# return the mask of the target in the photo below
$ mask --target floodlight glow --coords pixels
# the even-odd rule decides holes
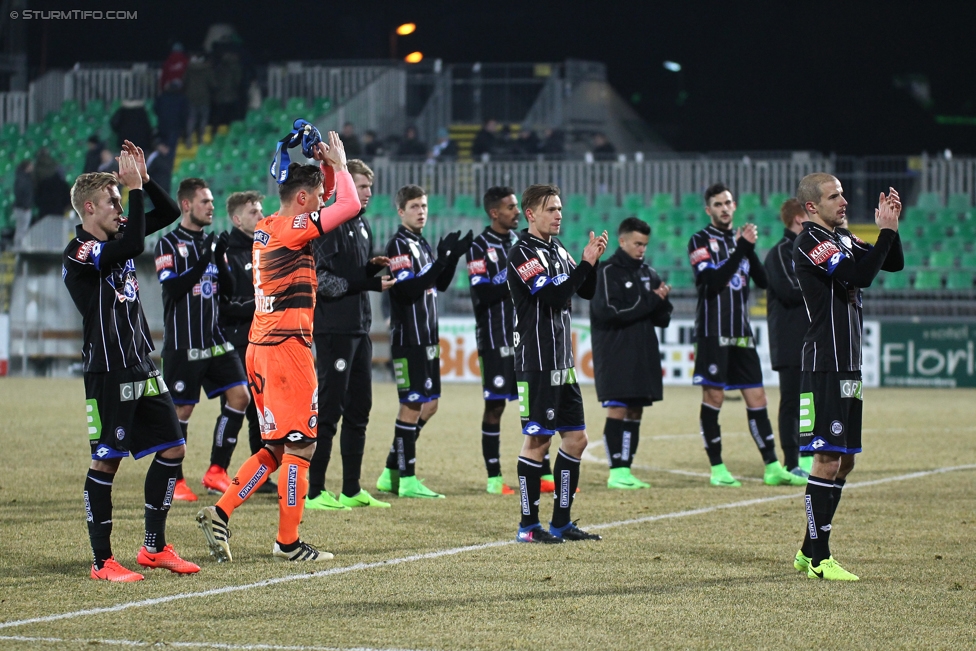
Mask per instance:
[[[404,58],[405,62],[413,64],[421,62],[423,59],[423,55],[420,51],[416,51],[409,54]]]
[[[405,36],[413,33],[416,29],[416,24],[412,23],[406,23],[401,25],[396,28],[396,34],[400,36]]]
[[[668,60],[663,62],[663,67],[669,71],[674,72],[681,72],[682,67],[679,63],[672,61]]]

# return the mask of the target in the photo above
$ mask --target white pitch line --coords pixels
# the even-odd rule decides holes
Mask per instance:
[[[684,470],[663,468],[654,466],[638,465],[634,465],[631,467],[642,470],[705,478],[711,478],[710,473]],[[604,442],[600,439],[590,441],[587,447],[582,454],[581,459],[590,462],[606,464],[606,459],[597,457],[590,452],[591,448],[597,446],[602,447]],[[757,478],[740,476],[736,479],[747,482],[762,482],[762,480]],[[661,438],[677,438],[691,435],[669,435]],[[696,438],[700,438],[700,435],[692,435]],[[740,433],[745,437],[746,433]]]
[[[223,649],[235,651],[391,651],[409,651],[405,649],[391,648],[353,647],[337,647],[294,645],[253,644],[234,644],[207,642],[150,642],[135,640],[95,639],[18,636],[0,636],[0,641],[10,641],[59,644],[64,643],[99,644],[114,646],[131,647],[153,647],[160,646],[182,648],[204,648]]]
[[[202,598],[231,593],[296,581],[312,579],[343,574],[355,571],[387,567],[416,561],[434,559],[463,553],[516,544],[516,540],[507,540],[460,547],[370,563],[362,563],[310,573],[279,577],[241,585],[218,588],[197,592],[182,593],[163,597],[123,603],[107,607],[102,607],[0,623],[0,629],[12,628],[37,623],[43,623],[99,614],[117,612],[133,608],[151,606],[192,598]],[[718,511],[801,497],[804,493],[792,493],[735,502],[688,510],[588,526],[587,528],[596,530],[710,513]],[[976,469],[976,463],[917,472],[862,482],[850,483],[845,486],[845,491],[887,483],[914,479],[956,471]]]

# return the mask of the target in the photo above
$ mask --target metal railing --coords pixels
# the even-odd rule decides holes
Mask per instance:
[[[328,129],[339,131],[344,122],[351,121],[362,129],[376,128],[382,124],[384,129],[397,133],[402,132],[405,126],[406,112],[406,75],[403,70],[391,67],[385,69],[369,83],[343,102],[337,102],[332,111],[321,118],[317,126],[323,132]]]
[[[28,117],[28,93],[23,91],[0,92],[0,126],[8,124],[16,124],[21,130],[26,126]]]
[[[310,102],[317,98],[327,97],[332,99],[334,103],[342,103],[357,94],[384,73],[390,69],[389,65],[368,65],[356,66],[345,64],[330,65],[326,64],[309,64],[301,61],[282,64],[272,64],[267,66],[267,96],[286,100],[293,97],[300,97]]]

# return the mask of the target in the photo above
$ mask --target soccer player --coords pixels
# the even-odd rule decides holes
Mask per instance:
[[[607,245],[607,232],[595,238],[592,233],[578,265],[555,236],[561,231],[562,207],[558,187],[551,185],[531,185],[522,193],[522,205],[529,227],[512,250],[508,262],[508,277],[516,312],[514,341],[516,349],[515,366],[521,420],[524,439],[517,466],[518,472],[521,516],[516,541],[530,543],[561,543],[565,540],[601,540],[600,536],[580,530],[571,519],[571,508],[579,480],[581,456],[587,444],[582,399],[574,367],[571,331],[571,299],[575,294],[585,299],[593,299],[596,285],[595,269]],[[556,433],[562,438],[553,468],[556,483],[552,518],[548,532],[539,521],[540,481],[543,459]]]
[[[596,293],[590,303],[591,330],[595,379],[598,398],[607,409],[607,418],[604,429],[604,443],[610,468],[607,488],[635,490],[651,486],[631,475],[631,464],[638,448],[640,424],[644,407],[663,400],[661,360],[656,328],[669,326],[673,307],[668,298],[670,287],[643,261],[650,235],[650,225],[634,217],[622,221],[618,229],[618,250],[597,269]]]
[[[514,494],[514,490],[503,482],[500,458],[500,423],[507,401],[517,399],[514,366],[514,309],[507,280],[507,258],[516,238],[513,231],[517,228],[520,214],[517,197],[513,188],[496,186],[488,189],[483,198],[483,207],[490,220],[490,225],[474,239],[466,254],[467,266],[476,323],[476,337],[485,403],[481,431],[482,450],[488,476],[487,492],[491,494]],[[547,456],[544,474],[552,482]]]
[[[252,248],[254,231],[257,223],[263,218],[263,195],[256,191],[234,192],[226,200],[227,211],[234,228],[219,235],[218,243],[226,249],[227,264],[234,279],[234,293],[222,291],[219,296],[219,325],[228,342],[232,344],[243,368],[246,364],[246,353],[248,346],[248,336],[254,313],[254,298],[252,278]],[[248,440],[251,454],[256,453],[263,445],[257,413],[252,397],[244,411],[248,426]],[[276,484],[268,479],[257,492],[278,494]],[[221,394],[221,409],[226,407],[226,394]]]
[[[71,190],[71,202],[82,221],[63,255],[63,280],[83,319],[84,344],[82,349],[89,439],[92,462],[85,481],[84,499],[93,557],[91,578],[125,583],[144,579],[143,575],[125,568],[115,560],[111,546],[113,515],[112,488],[121,459],[131,454],[137,459],[154,454],[145,478],[145,538],[136,560],[142,567],[163,568],[182,574],[198,572],[200,567],[181,558],[166,540],[165,527],[176,478],[186,452],[171,395],[149,355],[154,348],[141,304],[134,260],[143,251],[145,234],[161,230],[179,217],[180,211],[173,200],[148,176],[143,150],[126,140],[118,160],[119,174],[93,173],[79,175]],[[129,216],[124,218],[118,186],[121,181],[129,190]],[[144,192],[153,200],[154,210],[144,214]]]
[[[369,291],[385,291],[395,283],[389,276],[378,277],[376,273],[389,265],[389,259],[381,256],[373,257],[372,231],[364,215],[372,194],[373,172],[362,160],[352,159],[346,164],[355,184],[361,207],[359,215],[313,241],[318,285],[314,329],[318,383],[323,390],[320,401],[316,448],[309,467],[309,491],[305,508],[320,510],[348,510],[353,507],[390,507],[389,503],[375,499],[360,486],[360,479],[366,433],[372,402],[372,345],[369,335],[372,320]],[[342,489],[338,499],[325,489],[325,477],[340,416],[342,420],[340,443],[343,472]]]
[[[436,300],[438,291],[445,291],[450,285],[459,259],[471,244],[473,237],[471,231],[462,239],[460,231],[449,233],[438,242],[436,259],[431,247],[422,234],[427,221],[427,192],[418,185],[406,185],[399,189],[395,198],[401,225],[387,247],[390,268],[396,283],[390,291],[391,313],[391,351],[400,405],[395,425],[394,441],[384,470],[376,482],[377,490],[410,498],[441,498],[445,496],[428,489],[415,475],[416,441],[422,428],[436,412],[440,393],[440,355],[438,321]]]
[[[784,454],[784,466],[792,473],[805,478],[809,476],[812,459],[810,453],[799,456],[799,395],[801,356],[803,338],[809,326],[809,320],[793,264],[793,249],[797,234],[801,232],[807,217],[804,209],[796,199],[787,199],[780,208],[780,218],[784,225],[784,236],[767,254],[764,264],[768,279],[767,296],[767,317],[771,363],[779,375],[780,400],[778,421],[781,446]]]
[[[805,497],[806,533],[802,548],[795,556],[794,567],[814,579],[855,581],[859,578],[834,560],[829,549],[832,522],[846,479],[855,465],[855,454],[862,452],[862,384],[861,380],[862,288],[869,287],[880,270],[899,271],[905,267],[898,227],[901,205],[898,193],[891,187],[887,196],[881,192],[874,220],[880,231],[875,246],[868,245],[844,227],[847,204],[840,181],[828,174],[818,173],[802,178],[796,195],[809,217],[796,239],[793,255],[796,273],[811,322],[803,343],[800,406],[800,451],[815,453]]]
[[[733,233],[732,226],[736,205],[731,192],[724,184],[716,183],[705,191],[705,211],[711,220],[708,226],[691,237],[688,246],[689,259],[695,274],[698,297],[695,325],[697,337],[693,383],[702,386],[703,400],[700,410],[700,428],[711,467],[710,485],[731,487],[742,486],[729,472],[722,460],[722,445],[719,414],[727,390],[741,390],[747,408],[748,428],[762,456],[765,467],[763,482],[769,485],[803,485],[805,480],[786,471],[776,458],[774,435],[768,416],[761,367],[748,314],[749,279],[762,289],[767,286],[767,278],[761,262],[754,251],[758,233],[755,224],[747,224]]]
[[[210,493],[221,494],[229,487],[227,471],[249,401],[245,371],[231,343],[226,339],[218,323],[219,317],[218,297],[220,293],[234,294],[234,281],[225,256],[225,240],[214,243],[215,233],[206,234],[203,229],[213,223],[213,194],[201,178],[187,178],[180,182],[177,195],[183,215],[180,225],[157,242],[155,249],[156,271],[162,287],[164,312],[163,376],[171,390],[185,439],[189,419],[199,399],[201,384],[209,399],[222,395],[227,398],[214,427],[210,465],[201,482]],[[174,500],[196,501],[197,497],[187,485],[181,473],[178,479]]]
[[[271,556],[280,561],[321,561],[333,558],[332,553],[321,551],[300,539],[298,532],[308,488],[308,466],[314,451],[317,431],[318,389],[311,349],[316,280],[311,241],[357,215],[361,208],[351,175],[347,172],[345,152],[336,132],[328,132],[329,143],[316,143],[312,158],[329,165],[316,166],[293,163],[287,168],[287,177],[279,183],[280,211],[258,222],[254,236],[252,264],[256,310],[249,337],[247,358],[248,380],[254,395],[265,446],[245,461],[216,505],[202,509],[196,516],[212,554],[218,562],[231,561],[229,521],[232,514],[280,466],[278,489],[279,525]],[[335,204],[322,208],[334,190],[337,196]]]

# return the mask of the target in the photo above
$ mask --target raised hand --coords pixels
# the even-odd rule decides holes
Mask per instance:
[[[669,294],[671,290],[671,286],[663,282],[659,286],[651,291],[659,296],[662,300],[666,299]]]
[[[875,209],[875,221],[879,229],[890,229],[896,231],[898,230],[899,218],[901,210],[901,204],[896,191],[892,188],[888,188],[892,191],[887,197],[884,193],[880,193],[878,208]]]
[[[119,171],[115,175],[117,179],[121,184],[130,189],[141,189],[143,184],[143,178],[139,171],[137,164],[131,154],[123,150],[116,159],[119,165]]]
[[[343,143],[341,141],[337,132],[333,131],[328,131],[328,150],[325,155],[326,160],[336,171],[345,170],[347,161]]]
[[[443,258],[450,257],[452,252],[458,248],[458,244],[460,237],[460,231],[459,231],[449,233],[441,238],[437,246],[438,258]]]
[[[381,291],[386,291],[396,284],[396,279],[389,276],[381,276]]]
[[[147,169],[146,160],[144,151],[129,140],[124,140],[122,149],[131,155],[135,161],[137,167],[144,183],[149,181],[149,175]]]
[[[211,232],[204,240],[200,255],[200,258],[211,258],[217,246],[215,243],[215,233]]]
[[[595,266],[600,258],[606,250],[608,243],[608,234],[606,230],[597,238],[591,230],[589,237],[589,241],[583,252],[582,259]]]
[[[473,231],[469,230],[465,236],[459,240],[455,249],[453,252],[453,257],[458,258],[470,249],[474,236]]]
[[[755,244],[758,238],[758,229],[756,225],[751,223],[749,223],[737,230],[737,239],[740,237],[746,241]]]
[[[370,264],[380,267],[387,267],[390,263],[390,259],[385,256],[376,256],[369,260]]]
[[[326,162],[327,158],[326,156],[329,149],[328,145],[320,141],[313,146],[313,159],[320,162]]]

